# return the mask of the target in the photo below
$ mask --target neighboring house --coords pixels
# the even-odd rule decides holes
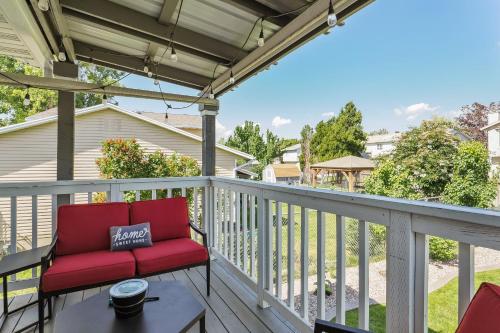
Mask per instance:
[[[396,141],[400,138],[401,134],[402,133],[396,132],[395,133],[375,135],[369,135],[367,138],[366,147],[366,151],[367,157],[375,158],[381,155],[390,153],[394,150]]]
[[[269,164],[264,168],[262,177],[263,181],[273,183],[279,183],[292,185],[295,184],[299,184],[301,179],[301,172],[298,164]]]
[[[165,114],[159,114],[156,118],[147,113],[139,114],[110,104],[77,110],[75,121],[75,158],[74,179],[80,180],[101,178],[95,161],[101,154],[102,141],[111,138],[134,138],[149,153],[160,150],[169,155],[176,153],[194,158],[200,166],[202,156],[201,137],[172,125],[187,126],[191,129],[195,128],[192,121],[196,116],[169,115],[169,120],[165,121]],[[31,117],[26,122],[0,128],[0,182],[52,181],[56,180],[57,110],[48,110],[47,112]],[[237,160],[250,161],[253,156],[217,143],[216,175],[234,177]],[[31,204],[31,198],[18,198],[18,230],[31,230],[31,217],[27,214],[20,214],[20,210],[27,209]],[[5,231],[5,227],[10,221],[10,200],[0,199],[0,238]],[[50,217],[39,217],[39,229],[43,231],[50,227]],[[50,205],[50,198],[39,198],[39,206]],[[185,117],[182,121],[174,121],[174,118]]]
[[[299,159],[301,152],[301,145],[300,143],[288,147],[284,149],[281,160],[282,160],[282,163],[299,163]]]
[[[500,112],[490,112],[488,115],[488,125],[482,128],[482,130],[487,132],[487,143],[490,160],[492,167],[492,171],[500,171]]]

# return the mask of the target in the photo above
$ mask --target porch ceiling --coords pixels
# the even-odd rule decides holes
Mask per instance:
[[[70,61],[81,60],[146,76],[143,69],[146,58],[158,63],[157,71],[158,79],[205,91],[211,84],[216,95],[222,94],[232,87],[227,83],[231,67],[237,84],[254,75],[305,42],[327,30],[326,17],[329,0],[279,0],[275,1],[259,0],[49,0],[51,10],[43,12],[38,9],[37,0],[22,0],[22,4],[25,15],[31,17],[36,26],[44,44],[46,63],[50,60],[57,61],[55,55],[63,49]],[[339,21],[343,20],[374,0],[335,0],[334,4]],[[256,42],[260,32],[260,23],[252,30],[257,20],[262,17],[267,17],[263,23],[266,46],[259,48]],[[169,60],[171,38],[178,55],[178,62]],[[0,54],[13,55],[6,50],[0,48]],[[26,56],[20,53],[19,58],[26,60]],[[249,41],[245,43],[251,30]]]

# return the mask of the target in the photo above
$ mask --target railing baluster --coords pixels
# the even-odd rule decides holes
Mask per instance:
[[[243,203],[242,212],[243,236],[243,270],[247,275],[248,273],[248,220],[248,216],[247,212],[248,206],[248,195],[244,192],[242,198]]]
[[[459,245],[459,260],[458,283],[458,320],[460,321],[468,306],[473,296],[475,288],[474,285],[474,246],[469,244],[460,242]]]
[[[225,257],[229,259],[228,253],[229,253],[228,237],[229,233],[229,220],[230,216],[229,212],[230,208],[229,197],[230,197],[229,192],[231,192],[227,189],[225,189],[224,192],[225,197],[224,202],[224,253]]]
[[[186,197],[186,188],[182,187],[184,188],[181,188],[181,195],[182,197]]]
[[[70,196],[70,204],[74,204],[75,202],[75,193],[71,193]]]
[[[51,199],[51,236],[52,238],[55,233],[57,224],[57,196],[56,194],[52,194]]]
[[[141,199],[141,192],[140,190],[136,190],[135,195],[135,199],[136,201],[140,201]]]
[[[368,330],[369,322],[369,227],[368,222],[361,220],[358,221],[359,237],[359,312],[358,324],[360,329]]]
[[[88,192],[87,195],[87,203],[90,203],[88,204],[92,203],[93,199],[92,197],[93,193],[94,192]]]
[[[10,238],[11,243],[10,246],[10,254],[13,254],[17,252],[17,197],[12,196],[14,197],[11,197],[11,204],[10,225],[10,229],[11,233]]]
[[[217,247],[220,252],[222,252],[222,247],[223,241],[222,243],[223,231],[223,211],[224,213],[223,207],[222,192],[222,188],[217,188],[218,196],[218,218],[217,239]]]
[[[275,293],[279,300],[283,299],[282,298],[282,240],[282,206],[281,202],[276,201],[276,264],[277,262],[276,269],[276,291]]]
[[[266,262],[265,275],[266,288],[272,295],[273,291],[273,274],[274,270],[273,265],[274,264],[273,257],[273,204],[271,200],[267,200],[266,211],[265,238],[265,242],[266,246],[265,251],[265,264]]]
[[[345,324],[345,313],[346,309],[345,305],[346,285],[346,276],[345,270],[346,266],[345,245],[345,218],[342,216],[337,214],[336,217],[336,322],[343,325]]]
[[[258,305],[262,308],[268,307],[264,299],[264,291],[266,287],[266,277],[265,279],[266,271],[266,242],[266,227],[268,216],[267,210],[268,208],[268,200],[265,200],[262,195],[257,197],[258,202],[257,203],[258,212],[257,217],[257,222],[258,238],[257,242],[258,248],[257,255],[258,253],[258,264],[257,279]]]
[[[157,193],[155,189],[153,189],[151,190],[152,194],[152,200],[155,200],[157,197]]]
[[[167,191],[167,198],[172,198],[172,188],[168,188]]]
[[[193,211],[193,222],[196,226],[200,227],[200,222],[198,216],[198,195],[197,188],[193,188],[193,206],[194,204]],[[200,240],[200,236],[196,234],[196,237],[199,242]],[[205,227],[205,226],[206,225],[202,226]],[[205,190],[204,193],[206,190],[205,188]]]
[[[32,237],[32,249],[34,249],[38,247],[38,196],[36,195],[32,195],[32,233],[31,231]],[[32,271],[32,278],[36,277],[37,272],[37,268],[33,268]]]
[[[250,276],[253,278],[257,277],[256,276],[256,256],[255,245],[256,241],[257,241],[255,236],[256,212],[256,208],[255,203],[256,197],[252,195],[250,197]]]
[[[301,317],[306,321],[308,321],[309,294],[308,293],[308,271],[309,261],[308,254],[309,228],[308,224],[309,216],[309,211],[307,208],[301,207]]]
[[[325,319],[325,213],[317,210],[317,317],[321,319]]]
[[[231,262],[234,262],[234,217],[235,213],[234,204],[234,193],[233,191],[229,191],[229,212],[230,216],[229,227],[229,258]]]
[[[235,213],[236,219],[236,266],[241,269],[241,239],[240,241],[241,234],[240,230],[241,226],[240,217],[241,219],[241,205],[240,200],[241,196],[239,192],[235,192],[236,215]]]
[[[288,274],[287,278],[288,282],[288,305],[291,310],[295,311],[294,306],[295,308],[294,299],[295,295],[294,291],[295,269],[295,219],[294,212],[295,208],[292,204],[288,204],[288,257],[287,268]]]
[[[415,333],[428,333],[428,276],[429,254],[428,238],[426,234],[417,233],[415,236],[415,266],[416,264],[415,273]]]

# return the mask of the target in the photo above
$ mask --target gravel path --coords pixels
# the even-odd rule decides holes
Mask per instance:
[[[386,303],[386,260],[370,264],[369,281],[369,286],[370,304]],[[458,267],[457,262],[446,263],[432,262],[429,265],[429,293],[443,286],[458,275]],[[475,248],[475,264],[476,272],[500,268],[500,251],[483,248]],[[358,267],[347,267],[346,272],[346,310],[354,309],[358,307]],[[309,317],[311,324],[316,317],[316,296],[313,292],[316,288],[316,276],[310,276],[309,279]],[[335,279],[327,275],[327,280],[331,280],[334,286],[332,295],[326,298],[326,318],[330,319],[335,317]],[[295,298],[295,309],[300,313],[301,304],[300,295],[300,279],[294,280]],[[287,284],[283,284],[282,288],[283,295],[287,295]]]

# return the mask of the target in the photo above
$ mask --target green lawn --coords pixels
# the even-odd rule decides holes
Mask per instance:
[[[455,332],[458,324],[458,278],[454,278],[447,284],[441,288],[429,294],[429,332],[442,333]],[[386,309],[384,305],[372,305],[370,308],[370,332],[379,333],[385,332],[385,321]],[[490,282],[496,284],[500,284],[500,270],[493,270],[484,272],[476,273],[475,279],[476,290],[482,282]],[[357,327],[358,319],[357,309],[346,312],[346,322],[348,326]]]

